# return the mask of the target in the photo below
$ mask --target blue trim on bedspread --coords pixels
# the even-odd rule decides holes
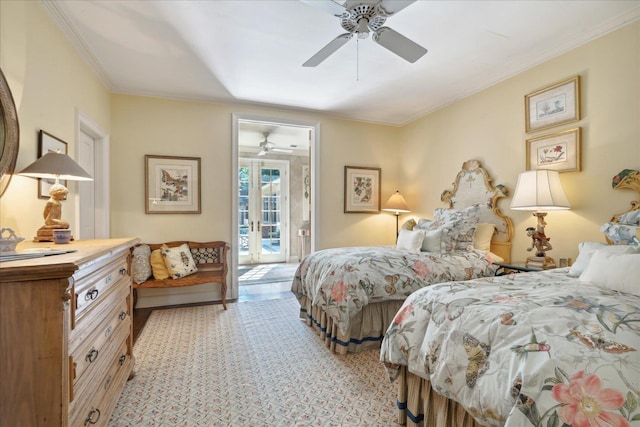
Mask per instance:
[[[331,332],[327,332],[326,328],[322,327],[320,323],[310,314],[304,308],[300,308],[300,312],[304,314],[321,332],[323,335],[323,339],[329,338],[331,342],[344,347],[348,347],[349,344],[355,344],[359,345],[368,342],[381,342],[385,335],[381,335],[376,337],[363,337],[362,339],[350,338],[349,342],[347,342],[340,340],[336,337],[331,336]]]
[[[413,423],[419,423],[424,421],[424,414],[415,415],[410,412],[407,408],[407,404],[408,403],[404,402],[397,401],[397,405],[398,409],[403,410],[405,411],[406,417],[410,419]]]

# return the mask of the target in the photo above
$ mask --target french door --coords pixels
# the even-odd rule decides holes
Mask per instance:
[[[239,159],[238,180],[239,197],[238,232],[239,264],[273,263],[286,261],[288,250],[289,235],[288,194],[289,163],[286,161],[246,159]]]

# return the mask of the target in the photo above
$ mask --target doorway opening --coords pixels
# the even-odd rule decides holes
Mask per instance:
[[[234,134],[233,169],[234,173],[233,206],[233,240],[231,256],[232,280],[231,297],[239,297],[239,286],[243,287],[242,294],[273,284],[277,289],[266,288],[265,292],[278,291],[291,284],[296,268],[302,256],[313,248],[313,200],[317,196],[313,190],[315,162],[314,153],[317,149],[318,124],[263,117],[233,115]]]

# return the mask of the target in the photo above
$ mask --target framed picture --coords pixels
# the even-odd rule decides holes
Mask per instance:
[[[67,143],[60,139],[42,130],[39,131],[38,157],[41,157],[50,152],[58,152],[62,154],[68,154]],[[55,184],[55,179],[38,178],[38,198],[43,199],[49,199],[50,195],[49,193],[52,185]],[[60,183],[66,187],[68,182],[65,180]],[[62,200],[66,200],[66,197]]]
[[[578,75],[567,80],[557,83],[536,91],[525,96],[525,124],[526,132],[532,132],[575,121],[580,120],[580,80]]]
[[[165,213],[178,213],[201,214],[201,193],[200,189],[201,161],[200,157],[187,157],[167,156],[145,155],[145,210],[146,214]]]
[[[544,169],[555,170],[559,172],[581,171],[581,127],[560,132],[527,140],[527,153],[526,164],[527,170]]]
[[[381,206],[380,198],[381,194],[380,182],[381,172],[381,168],[373,168],[349,166],[345,166],[344,197],[344,213],[379,213]]]

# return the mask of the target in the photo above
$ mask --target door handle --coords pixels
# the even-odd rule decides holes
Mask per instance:
[[[254,231],[253,222],[252,220],[250,226],[250,231],[252,232]]]
[[[257,230],[259,233],[260,229],[260,221],[257,221]]]

